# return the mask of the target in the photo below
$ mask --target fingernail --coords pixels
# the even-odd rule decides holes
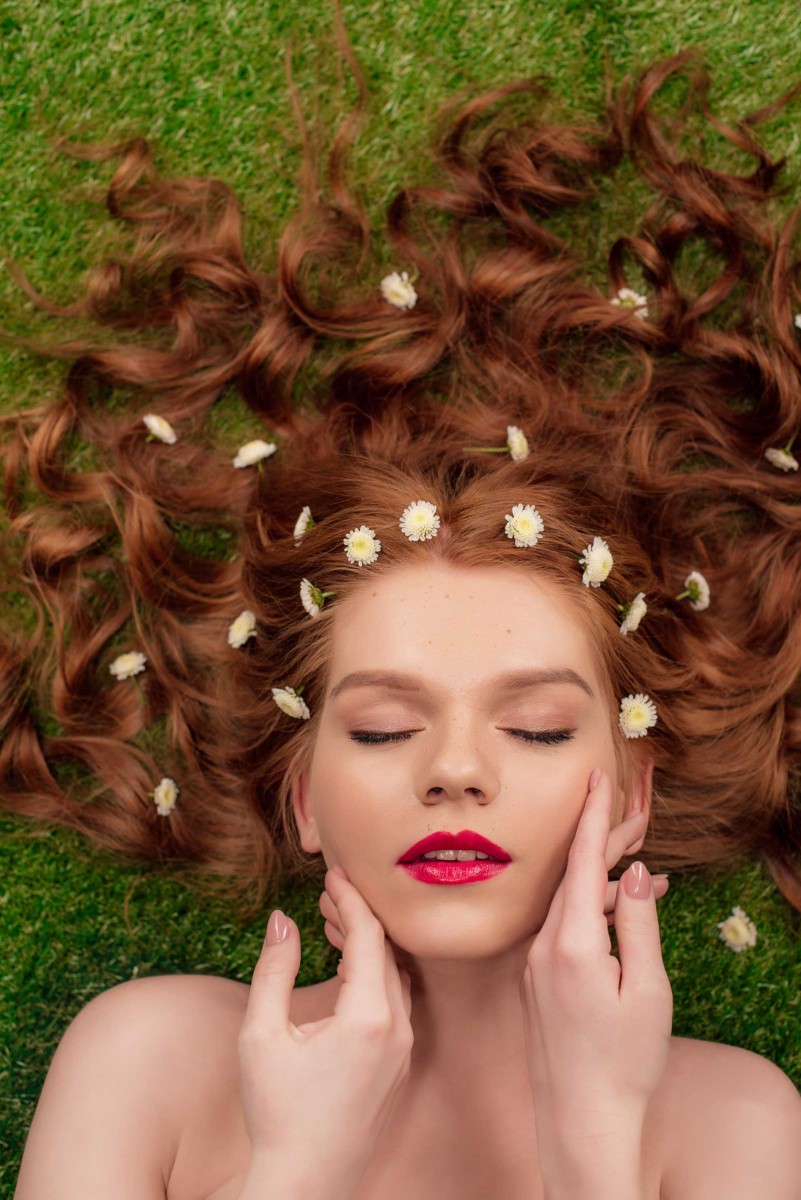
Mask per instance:
[[[289,921],[280,909],[277,909],[272,912],[267,926],[266,941],[266,945],[274,945],[285,940],[289,930]]]
[[[601,774],[601,770],[596,767],[593,771],[590,780],[590,790],[595,788],[600,778]]]
[[[341,866],[337,864],[330,869],[335,873],[336,873],[342,877],[347,879],[347,876],[344,870]]]
[[[665,880],[669,878],[669,873],[661,873],[652,875],[652,879],[657,880],[657,879],[661,880]]]
[[[636,861],[624,874],[624,886],[628,895],[633,898],[646,899],[652,895],[652,886],[650,873],[642,862]]]

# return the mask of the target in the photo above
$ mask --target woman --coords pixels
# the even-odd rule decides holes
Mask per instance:
[[[123,853],[184,860],[229,878],[254,911],[277,872],[316,878],[327,937],[344,955],[336,977],[297,989],[298,929],[276,912],[250,986],[208,977],[157,977],[124,983],[91,1000],[64,1034],[41,1094],[19,1175],[16,1200],[76,1195],[221,1200],[262,1196],[681,1197],[716,1195],[798,1195],[800,1095],[776,1064],[739,1048],[671,1037],[672,995],[661,957],[656,901],[666,888],[637,868],[632,896],[606,873],[643,849],[662,866],[719,863],[748,848],[760,853],[789,904],[801,910],[797,816],[786,799],[801,756],[798,472],[791,451],[799,420],[795,211],[777,237],[762,215],[779,173],[747,126],[716,128],[759,161],[753,176],[728,174],[683,158],[652,104],[663,82],[684,70],[705,112],[704,77],[686,53],[655,65],[610,99],[597,128],[480,121],[506,96],[542,92],[538,79],[504,86],[465,105],[438,147],[452,187],[402,189],[387,213],[396,266],[377,273],[367,220],[342,171],[353,120],[336,138],[328,170],[334,201],[320,201],[311,153],[306,151],[302,211],[281,237],[277,272],[264,275],[244,263],[236,199],[217,181],[157,181],[146,142],[69,151],[89,159],[124,156],[107,193],[110,211],[140,230],[134,253],[102,263],[74,309],[116,328],[175,327],[172,343],[31,348],[72,358],[64,399],[6,424],[6,506],[25,553],[8,567],[40,612],[53,613],[56,656],[46,659],[43,634],[5,642],[0,781],[5,810],[70,825]],[[587,281],[554,224],[628,153],[657,194],[641,232],[610,247],[608,295]],[[229,383],[236,383],[265,436],[222,451],[202,422]],[[726,263],[698,295],[678,281],[677,256],[692,236],[706,237]],[[174,536],[178,519],[239,536],[233,559],[190,554]],[[79,760],[98,778],[95,804],[69,804],[52,766]],[[435,833],[465,858],[475,837],[498,865],[404,865],[437,849]],[[61,452],[71,432],[95,446],[99,469],[71,474]],[[44,682],[57,728],[44,735],[28,698]],[[156,755],[133,744],[137,733],[164,718],[170,735]],[[22,495],[26,482],[63,505],[59,516]],[[145,392],[145,405],[110,404],[113,386]],[[361,74],[340,27],[342,44],[365,100]]]

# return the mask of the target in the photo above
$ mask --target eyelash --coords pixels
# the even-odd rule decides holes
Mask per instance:
[[[529,731],[519,730],[506,730],[511,734],[520,738],[525,741],[542,745],[557,745],[573,739],[573,733],[568,730],[560,730],[544,731],[534,734]],[[406,731],[393,734],[370,731],[354,731],[349,735],[356,743],[367,745],[386,744],[408,739],[413,731]]]

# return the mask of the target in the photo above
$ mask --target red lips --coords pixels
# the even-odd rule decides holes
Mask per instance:
[[[511,856],[497,845],[474,831],[464,830],[457,834],[441,831],[430,835],[412,845],[399,859],[398,863],[407,863],[427,853],[438,850],[472,850],[479,851],[501,861],[511,861]]]

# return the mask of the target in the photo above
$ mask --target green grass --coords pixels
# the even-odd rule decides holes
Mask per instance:
[[[356,98],[355,82],[339,67],[328,6],[299,0],[292,5],[239,0],[198,0],[180,5],[131,0],[24,0],[0,5],[0,321],[12,331],[59,341],[81,331],[78,325],[37,314],[3,267],[8,259],[18,260],[34,284],[59,304],[79,297],[85,272],[122,235],[91,194],[107,186],[116,165],[83,163],[52,153],[46,133],[86,142],[142,134],[153,143],[160,174],[221,177],[234,187],[246,213],[245,249],[250,261],[272,266],[276,233],[294,209],[298,142],[284,79],[284,42],[293,40],[293,69],[308,117],[330,131]],[[775,98],[797,81],[801,10],[795,1],[603,0],[555,4],[395,1],[343,6],[347,27],[371,92],[369,116],[352,155],[352,171],[380,235],[383,208],[401,184],[425,182],[430,123],[443,100],[529,74],[546,73],[553,80],[553,114],[586,119],[600,111],[605,56],[614,62],[615,77],[690,46],[703,50],[713,78],[712,107],[728,121]],[[268,916],[243,929],[221,901],[203,901],[166,873],[111,862],[71,834],[53,830],[26,842],[21,823],[0,821],[0,925],[5,933],[0,971],[0,1086],[7,1118],[0,1133],[0,1196],[12,1197],[25,1137],[50,1059],[68,1021],[93,995],[133,975],[198,972],[249,980]],[[664,956],[675,994],[674,1033],[747,1047],[777,1062],[801,1088],[801,1039],[797,955],[799,924],[758,864],[743,861],[720,873],[701,871],[676,876],[660,910]],[[584,210],[568,214],[559,226],[602,283],[607,248],[619,234],[635,232],[648,200],[644,190],[625,166]],[[0,345],[0,411],[14,410],[59,395],[65,365]],[[323,937],[315,893],[299,886],[272,897],[299,923],[304,945],[299,984],[332,975],[337,955]],[[798,198],[800,99],[759,129],[770,153],[789,155],[788,174]],[[218,406],[210,423],[213,434],[233,449],[262,429],[233,395]],[[716,927],[738,903],[756,923],[757,947],[736,955],[719,940]],[[705,137],[707,153],[715,165],[741,169],[746,160],[711,131]],[[188,527],[178,531],[192,549],[226,555],[229,540]],[[11,624],[31,619],[12,595],[1,612]],[[90,469],[92,457],[75,445],[71,465]],[[686,267],[702,270],[711,260],[691,252]]]

